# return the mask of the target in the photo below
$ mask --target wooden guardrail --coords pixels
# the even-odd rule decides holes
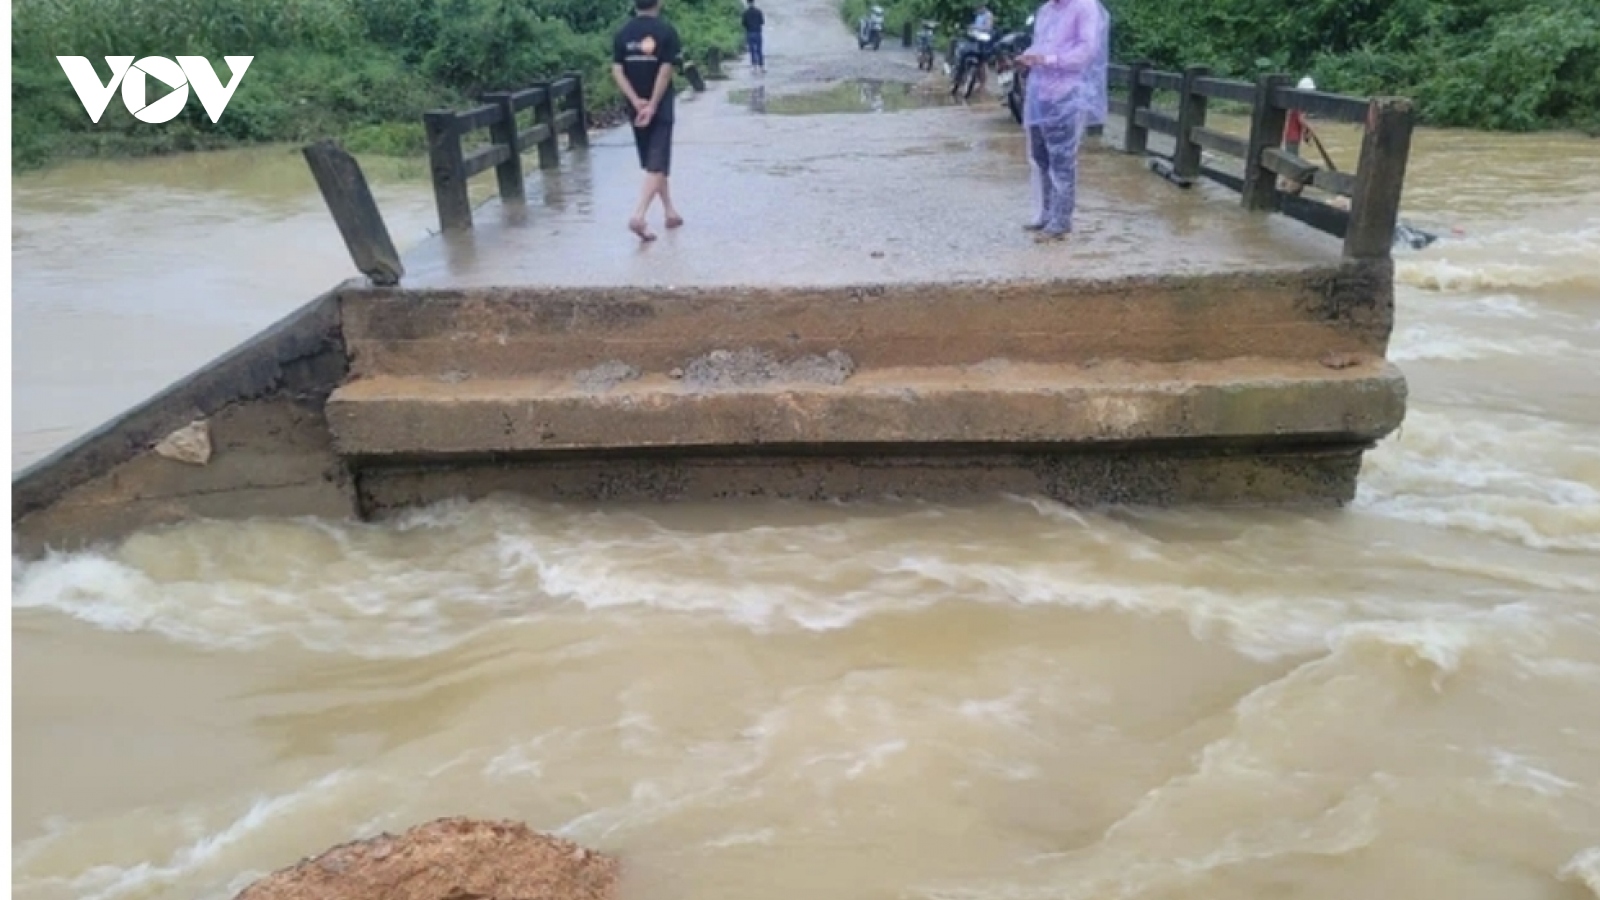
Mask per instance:
[[[1414,123],[1413,105],[1405,98],[1361,98],[1294,88],[1290,75],[1263,75],[1255,83],[1211,77],[1207,67],[1188,67],[1181,73],[1154,70],[1145,62],[1110,66],[1109,85],[1126,90],[1124,97],[1111,99],[1111,110],[1125,118],[1124,152],[1162,157],[1171,163],[1171,177],[1182,184],[1202,175],[1237,190],[1246,209],[1277,211],[1344,240],[1344,255],[1350,259],[1388,258],[1394,239]],[[1355,173],[1341,172],[1319,166],[1281,148],[1289,112],[1297,111],[1320,119],[1364,125],[1364,137]],[[1248,135],[1233,135],[1207,126],[1208,100],[1241,102],[1251,107]],[[1348,209],[1278,190],[1278,176],[1349,200]],[[1243,178],[1204,164],[1204,150],[1244,161]],[[1176,150],[1169,156],[1152,152],[1148,146],[1151,131],[1173,137]],[[1153,103],[1157,90],[1177,94],[1176,114],[1157,110]]]
[[[472,213],[467,183],[475,175],[493,168],[496,173],[501,200],[523,202],[526,198],[521,157],[524,152],[537,146],[540,169],[559,167],[559,136],[567,134],[570,148],[588,147],[588,134],[582,77],[574,73],[521,90],[486,93],[479,98],[484,104],[464,111],[434,110],[423,115],[429,151],[432,180],[441,228],[447,232],[472,228]],[[467,149],[465,138],[482,129],[488,129],[489,142]],[[532,110],[532,122],[525,127],[518,122],[520,114]]]

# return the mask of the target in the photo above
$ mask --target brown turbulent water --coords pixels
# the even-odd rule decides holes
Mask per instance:
[[[225,898],[252,877],[349,838],[446,814],[513,817],[623,856],[634,898],[925,898],[941,900],[1428,897],[1455,900],[1580,900],[1600,893],[1600,326],[1600,144],[1574,137],[1421,133],[1405,213],[1449,235],[1432,250],[1402,256],[1394,350],[1414,389],[1406,428],[1369,455],[1357,503],[1340,512],[1077,511],[1017,496],[982,504],[742,505],[584,509],[503,501],[435,507],[380,526],[306,521],[189,525],[99,551],[13,564],[15,893],[28,898]],[[25,463],[201,363],[344,275],[343,252],[295,158],[277,152],[78,166],[18,180],[15,199],[16,464]],[[414,176],[390,172],[379,199],[407,244],[431,221],[430,197]]]

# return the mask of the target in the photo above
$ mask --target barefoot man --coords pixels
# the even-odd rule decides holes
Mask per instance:
[[[672,78],[681,53],[680,39],[675,29],[660,16],[661,0],[635,0],[636,16],[619,30],[613,42],[613,79],[632,107],[634,114],[633,128],[638,154],[645,176],[639,203],[629,222],[629,228],[643,241],[653,241],[657,236],[649,230],[645,219],[656,196],[661,198],[667,229],[679,227],[684,223],[672,201],[669,184],[675,95]]]
[[[1071,230],[1076,197],[1077,159],[1081,141],[1088,127],[1103,124],[1108,108],[1107,84],[1110,16],[1099,0],[1046,0],[1035,15],[1033,44],[1019,60],[1029,71],[1024,102],[1024,125],[1028,134],[1035,212],[1027,227],[1040,242],[1063,240]]]

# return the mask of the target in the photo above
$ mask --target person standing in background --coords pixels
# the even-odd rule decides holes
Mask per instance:
[[[1285,151],[1299,157],[1303,139],[1307,130],[1306,116],[1300,110],[1290,110],[1287,116],[1282,144]],[[1292,195],[1300,195],[1303,191],[1303,185],[1280,176],[1278,180],[1278,189]],[[1300,79],[1297,85],[1298,90],[1316,91],[1315,82],[1309,75]]]
[[[681,41],[675,29],[660,16],[661,0],[635,0],[636,16],[617,31],[613,44],[613,80],[634,110],[633,130],[641,167],[646,172],[638,206],[627,226],[643,241],[653,241],[657,236],[647,228],[646,216],[655,198],[660,196],[669,230],[684,224],[673,203],[669,186],[675,99],[672,77],[681,57]]]
[[[1035,233],[1039,242],[1062,240],[1071,232],[1075,207],[1078,152],[1087,128],[1104,123],[1108,108],[1108,84],[1110,15],[1099,0],[1046,0],[1035,15],[1033,45],[1018,61],[1029,72],[1024,103],[1024,125],[1028,135],[1035,213],[1027,228]]]
[[[756,0],[747,0],[747,7],[742,16],[742,24],[746,34],[752,68],[759,74],[765,74],[765,63],[763,37],[764,15],[756,5]]]

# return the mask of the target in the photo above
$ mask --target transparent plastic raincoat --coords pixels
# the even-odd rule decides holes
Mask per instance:
[[[1086,127],[1103,124],[1107,114],[1110,16],[1099,0],[1046,0],[1035,15],[1033,43],[1028,52],[1041,58],[1029,70],[1024,107],[1024,125],[1028,133],[1033,177],[1036,227],[1055,234],[1070,231],[1075,199],[1077,152]]]

